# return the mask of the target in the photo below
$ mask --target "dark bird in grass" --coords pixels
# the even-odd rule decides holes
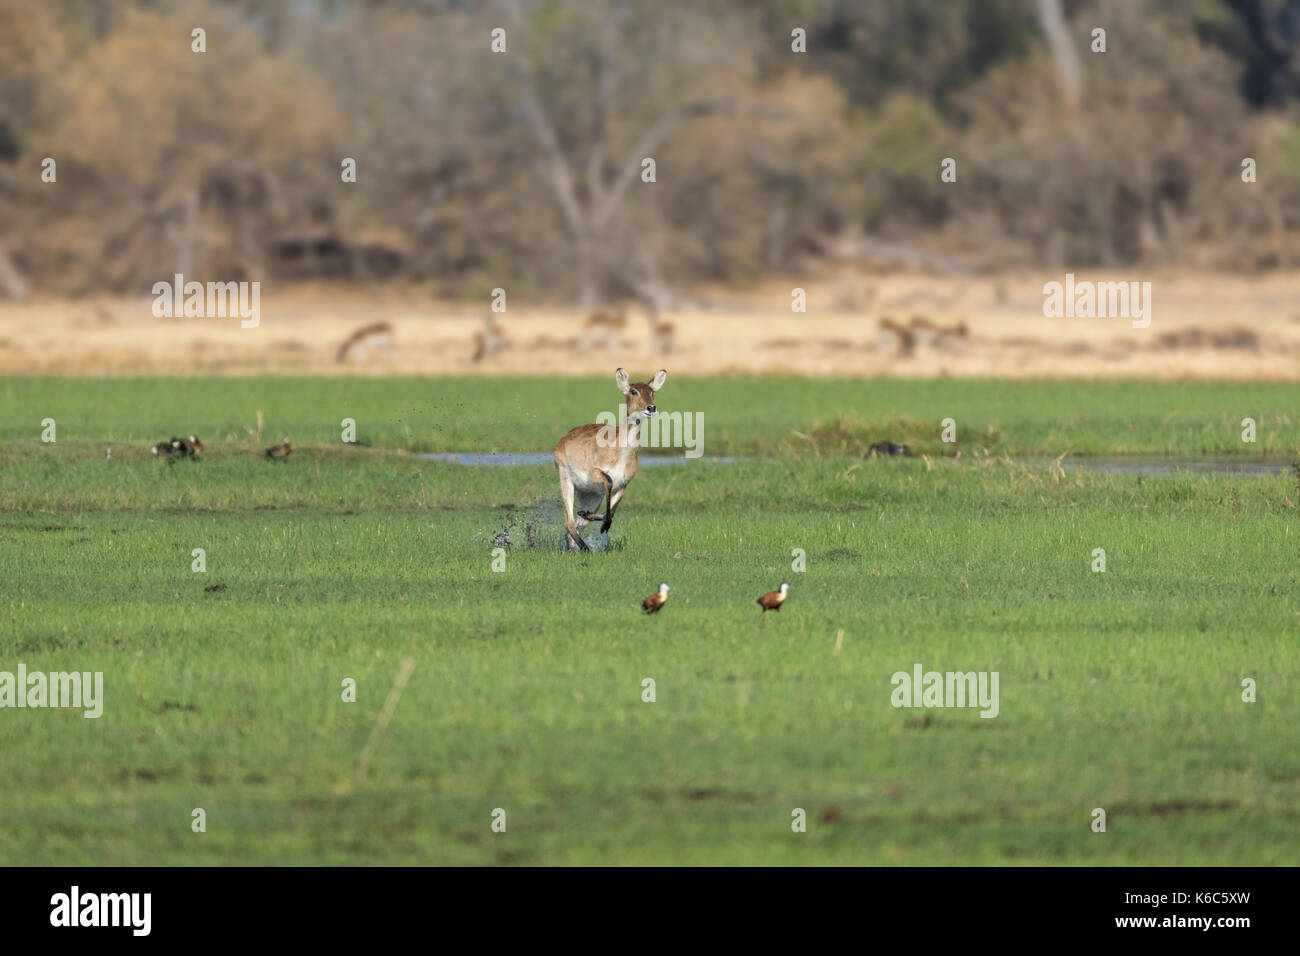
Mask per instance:
[[[644,613],[649,614],[657,613],[665,604],[668,592],[672,589],[665,583],[661,583],[657,592],[650,595],[643,600],[642,605]]]
[[[182,457],[194,457],[198,454],[203,452],[204,447],[200,439],[195,435],[191,434],[186,438],[172,440],[173,447],[177,450]]]
[[[869,447],[867,457],[882,456],[891,456],[914,457],[908,445],[900,445],[887,441],[882,441],[873,444]]]
[[[193,458],[204,450],[204,446],[197,436],[192,434],[185,438],[172,438],[168,441],[155,444],[151,449],[153,455],[164,457],[171,461],[174,457]]]
[[[790,587],[789,583],[782,583],[779,590],[769,592],[758,598],[756,603],[761,607],[763,612],[770,610],[775,611],[779,611],[782,604],[786,598]]]
[[[292,451],[292,447],[289,439],[285,438],[281,444],[272,446],[266,449],[265,454],[267,458],[274,460],[282,460],[288,457]]]

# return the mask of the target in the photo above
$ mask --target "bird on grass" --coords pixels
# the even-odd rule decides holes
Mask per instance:
[[[292,451],[292,447],[289,439],[285,438],[281,444],[272,446],[266,449],[265,455],[268,459],[275,460],[282,460],[288,457]]]
[[[198,454],[203,452],[204,448],[202,443],[196,435],[190,434],[187,438],[177,439],[173,439],[173,446],[178,450],[182,457],[194,457]]]
[[[186,438],[172,438],[168,441],[155,444],[151,449],[153,455],[164,457],[170,461],[175,456],[193,458],[204,450],[204,446],[196,435],[191,434]]]
[[[789,583],[782,583],[778,591],[772,591],[765,594],[758,598],[756,603],[761,607],[763,612],[770,610],[775,611],[779,611],[782,604],[786,598],[790,587]]]
[[[665,583],[661,583],[657,592],[650,595],[643,600],[642,605],[643,610],[647,615],[656,613],[664,606],[668,592],[672,589]]]
[[[908,445],[900,445],[887,441],[882,441],[871,445],[868,450],[868,457],[881,456],[894,456],[913,457],[912,453]]]

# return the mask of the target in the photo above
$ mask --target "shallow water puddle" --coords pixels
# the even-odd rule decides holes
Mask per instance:
[[[505,467],[553,464],[554,458],[552,452],[538,453],[421,453],[414,456],[419,458],[453,462],[464,465],[475,466],[500,466]],[[686,464],[693,462],[704,462],[720,464],[733,464],[741,461],[754,459],[744,459],[726,456],[708,458],[704,457],[692,458],[673,456],[657,456],[643,455],[639,457],[640,467],[649,467]]]
[[[1100,474],[1132,475],[1152,477],[1163,477],[1183,473],[1221,477],[1264,477],[1296,474],[1296,466],[1288,461],[1222,458],[1184,459],[1177,458],[1139,457],[1067,458],[1060,463],[1067,472],[1084,471]],[[523,453],[422,453],[415,456],[424,459],[446,461],[469,466],[492,466],[501,467],[547,465],[553,463],[553,454],[549,452]],[[640,467],[652,467],[688,464],[692,462],[726,465],[761,460],[756,458],[727,456],[691,458],[680,456],[659,456],[641,455]],[[1020,463],[1029,466],[1050,466],[1054,459],[1044,458],[1015,459]]]

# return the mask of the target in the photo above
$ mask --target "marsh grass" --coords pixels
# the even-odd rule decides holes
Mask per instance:
[[[103,670],[106,712],[96,721],[65,710],[0,711],[0,859],[33,864],[464,863],[1290,864],[1300,851],[1299,492],[1294,478],[1130,477],[1066,473],[992,452],[953,458],[868,460],[821,450],[729,465],[701,462],[644,472],[631,486],[603,553],[572,555],[544,545],[506,548],[506,571],[492,571],[493,536],[530,515],[559,515],[553,467],[475,468],[417,459],[399,447],[351,448],[312,442],[306,407],[323,396],[282,384],[283,408],[258,395],[215,412],[210,382],[194,382],[169,412],[104,391],[98,417],[72,418],[55,446],[12,435],[0,449],[0,556],[5,596],[0,669]],[[928,670],[999,671],[1002,712],[892,708],[890,676],[919,662]],[[270,464],[247,435],[194,423],[210,449],[202,461],[163,465],[125,434],[164,438],[200,413],[240,422],[243,402],[264,408],[269,435],[294,424],[295,456]],[[415,668],[359,781],[357,764],[406,658]],[[753,600],[786,579],[795,586],[781,613],[762,615]],[[663,612],[647,619],[639,602],[663,580],[674,588]],[[39,415],[25,392],[23,414],[6,411],[6,430]],[[736,423],[733,440],[762,444],[764,431]],[[1089,831],[1092,808],[1108,810],[1108,834]],[[408,384],[366,383],[385,390],[375,416]],[[507,834],[490,833],[492,808],[508,810]],[[192,808],[208,810],[208,833],[190,832]],[[793,808],[808,810],[809,833],[790,832]],[[1258,680],[1258,703],[1241,702],[1242,678]],[[193,548],[206,549],[207,573],[190,571]],[[358,702],[340,700],[345,677],[357,679]],[[492,441],[535,447],[504,427]],[[1089,570],[1096,547],[1107,550],[1107,572]],[[807,552],[807,573],[791,571],[794,548]],[[641,702],[644,679],[656,681],[656,703]]]

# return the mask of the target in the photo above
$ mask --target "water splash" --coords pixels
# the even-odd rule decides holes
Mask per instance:
[[[524,550],[547,551],[567,551],[567,540],[561,505],[557,499],[543,499],[531,505],[511,509],[507,512],[504,524],[498,530],[481,533],[477,538],[487,548],[504,548],[508,551]],[[590,523],[585,530],[584,539],[592,551],[605,551],[610,549],[609,533],[599,533],[599,523]]]

